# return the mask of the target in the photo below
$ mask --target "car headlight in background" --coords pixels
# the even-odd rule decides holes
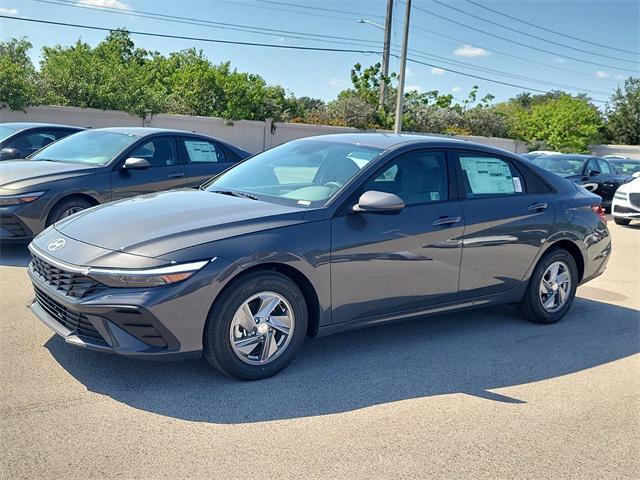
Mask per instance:
[[[615,191],[614,198],[626,201],[627,199],[627,193]]]
[[[30,203],[36,200],[42,196],[46,192],[43,191],[37,192],[13,195],[0,195],[0,207],[7,206],[11,206],[23,204]]]
[[[209,263],[216,259],[188,263],[172,265],[165,267],[147,269],[131,270],[100,268],[90,268],[86,275],[101,283],[111,287],[123,288],[142,287],[153,287],[177,283],[185,280],[190,277]]]

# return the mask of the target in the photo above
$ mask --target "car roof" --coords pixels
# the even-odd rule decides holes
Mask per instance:
[[[367,133],[346,133],[342,134],[333,134],[308,137],[297,140],[300,141],[317,140],[328,141],[358,145],[375,148],[386,149],[405,144],[420,144],[438,146],[474,146],[491,149],[492,147],[463,140],[440,136],[419,134]]]
[[[602,158],[593,155],[577,154],[557,154],[553,155],[545,155],[537,158],[544,159],[556,159],[577,160],[586,160],[594,158],[599,159]]]
[[[61,128],[84,129],[84,127],[74,126],[75,125],[54,124],[50,123],[30,122],[4,122],[0,124],[8,126],[22,130],[31,128],[50,127]]]
[[[150,127],[106,127],[102,128],[96,128],[91,130],[96,131],[108,131],[142,137],[149,135],[160,133],[173,134],[181,134],[198,135],[207,137],[211,137],[209,135],[188,131],[173,129],[169,129]]]

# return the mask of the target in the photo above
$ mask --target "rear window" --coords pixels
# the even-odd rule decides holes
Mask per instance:
[[[469,154],[460,154],[459,160],[463,173],[463,178],[465,185],[465,190],[467,198],[471,198],[479,196],[498,195],[515,195],[524,193],[524,179],[512,165],[506,160],[490,156],[484,156]]]

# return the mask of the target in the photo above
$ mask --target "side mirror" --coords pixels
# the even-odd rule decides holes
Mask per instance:
[[[122,168],[129,170],[141,170],[146,169],[150,167],[150,163],[146,159],[134,157],[129,157],[124,163]]]
[[[638,171],[634,173],[632,175],[633,178],[640,178],[640,171]]]
[[[589,177],[599,175],[602,173],[598,170],[591,170],[588,173],[588,175]]]
[[[7,160],[19,158],[21,157],[21,153],[18,149],[6,147],[7,148],[2,148],[0,151],[0,160]]]
[[[361,195],[357,204],[353,207],[353,211],[360,212],[372,212],[385,213],[398,212],[405,207],[405,202],[398,196],[392,193],[370,190]]]

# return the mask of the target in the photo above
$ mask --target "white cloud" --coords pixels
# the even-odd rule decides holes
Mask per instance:
[[[18,10],[15,8],[8,8],[0,7],[0,13],[1,15],[14,16],[18,16],[19,14]]]
[[[83,5],[99,7],[113,8],[117,9],[126,10],[130,10],[132,9],[131,5],[121,1],[117,0],[78,0],[77,3]]]
[[[465,57],[483,57],[488,56],[489,52],[483,48],[479,47],[474,47],[468,44],[465,44],[454,51],[454,56]]]
[[[445,70],[441,68],[435,67],[434,66],[431,70],[431,74],[436,75],[441,75],[445,73]]]
[[[451,88],[451,91],[455,93],[460,92],[462,90],[461,87],[457,86],[455,86]]]
[[[610,75],[606,72],[599,70],[600,71],[596,71],[594,74],[595,77],[601,79],[608,78],[609,76]]]
[[[408,85],[410,86],[406,86],[405,90],[408,92],[411,91],[415,91],[419,93],[423,92],[424,91],[423,87],[422,87],[418,85]]]
[[[339,78],[331,78],[328,83],[330,86],[339,87],[347,85],[345,84],[347,83],[343,80]]]
[[[622,80],[626,79],[626,76],[624,74],[620,73],[619,73],[612,77],[616,80]]]
[[[553,62],[560,64],[562,64],[566,63],[566,59],[561,57],[555,57],[553,60]]]

